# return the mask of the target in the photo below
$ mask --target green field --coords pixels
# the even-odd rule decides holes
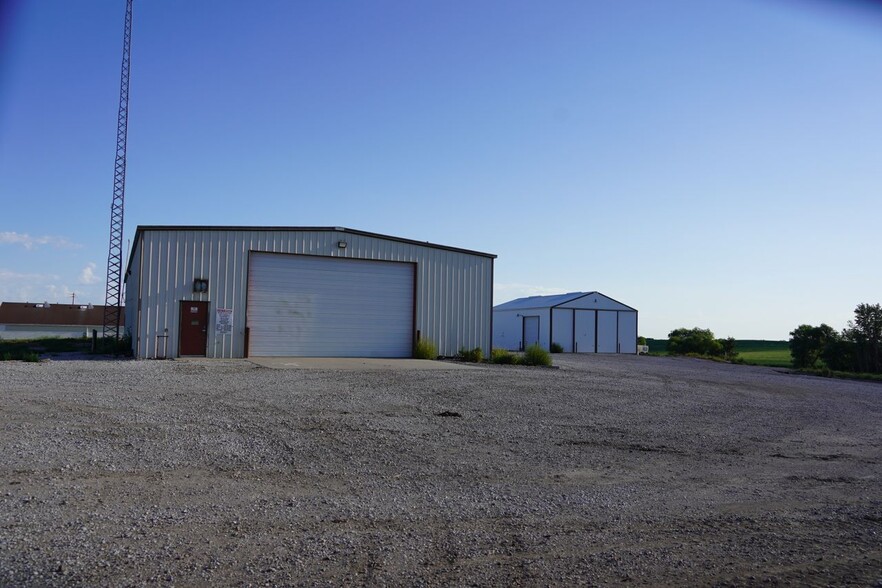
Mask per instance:
[[[739,358],[746,364],[776,367],[792,367],[788,341],[744,340],[736,340],[736,349]],[[646,339],[650,349],[650,353],[665,354],[666,350],[667,340],[659,339]]]
[[[738,353],[738,357],[748,364],[775,367],[792,367],[789,345],[787,341],[743,340],[736,340],[736,350]]]

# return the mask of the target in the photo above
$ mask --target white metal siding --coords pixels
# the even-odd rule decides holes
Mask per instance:
[[[413,299],[414,279],[413,264],[307,256],[253,253],[250,260],[248,298],[249,354],[254,356],[373,357],[411,357],[413,342]]]
[[[520,314],[514,311],[498,311],[493,313],[493,346],[497,348],[511,350],[519,350],[521,345],[522,329],[522,324]]]
[[[545,349],[550,348],[549,333],[550,309],[546,307],[539,309],[523,309],[508,311],[503,310],[493,312],[493,347],[515,351],[522,350],[531,343],[524,341],[524,317],[538,317],[539,321],[538,343]]]
[[[416,263],[416,312],[414,329],[437,345],[440,355],[455,355],[461,347],[480,347],[489,355],[493,261],[492,257],[343,231],[324,230],[208,229],[158,228],[142,230],[132,255],[132,275],[127,283],[127,298],[137,310],[132,318],[137,357],[155,357],[163,336],[169,336],[168,349],[177,349],[179,300],[202,300],[210,302],[207,357],[244,357],[245,307],[249,252],[270,252]],[[232,310],[232,334],[215,334],[214,316],[217,309]],[[194,278],[209,279],[209,292],[202,294],[191,291]],[[346,241],[346,248],[337,247],[338,241]],[[137,298],[131,286],[137,283]]]

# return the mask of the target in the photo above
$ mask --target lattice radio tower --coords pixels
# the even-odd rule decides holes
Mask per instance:
[[[117,139],[110,221],[109,253],[107,266],[103,334],[106,342],[110,336],[115,340],[119,339],[121,318],[122,260],[122,249],[125,187],[127,130],[129,92],[132,17],[133,0],[127,0],[126,7],[118,121]]]

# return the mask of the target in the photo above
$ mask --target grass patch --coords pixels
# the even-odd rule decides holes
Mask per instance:
[[[4,356],[8,353],[14,356],[22,356],[27,352],[42,353],[85,352],[90,351],[91,345],[91,340],[84,338],[54,338],[49,337],[37,339],[16,339],[10,340],[6,339],[0,340],[0,357]]]
[[[794,370],[798,373],[823,377],[854,380],[882,382],[882,374],[872,373],[862,373],[835,371],[828,368],[814,368],[810,369],[804,369]]]
[[[520,359],[520,363],[523,365],[538,366],[552,366],[552,360],[549,352],[545,350],[538,344],[534,344],[527,347]]]
[[[6,339],[0,340],[0,361],[17,361],[38,362],[41,354],[51,355],[68,352],[88,352],[91,348],[91,340],[84,338],[59,338],[48,337],[36,339]]]
[[[564,351],[563,347],[560,343],[552,342],[550,346],[550,352],[553,353],[563,353]]]
[[[792,367],[792,359],[790,353],[788,341],[748,340],[735,340],[735,351],[737,355],[736,362],[751,365],[788,368]],[[650,355],[667,355],[667,339],[647,339]]]
[[[552,366],[552,361],[550,353],[537,344],[529,346],[521,355],[504,349],[496,348],[492,349],[488,362],[493,364],[506,365],[541,366]]]
[[[426,339],[421,339],[414,345],[413,357],[416,359],[426,359],[435,360],[438,356],[437,348],[434,343]]]
[[[739,356],[745,364],[772,367],[783,367],[788,368],[792,367],[792,358],[789,350],[779,350],[739,352]]]
[[[36,352],[25,349],[26,350],[10,351],[4,351],[0,352],[0,361],[13,361],[36,362],[40,362],[40,355]]]
[[[788,341],[748,340],[738,340],[735,347],[736,351],[745,364],[772,367],[781,367],[788,368],[792,367],[792,358],[790,352]]]
[[[518,357],[508,350],[497,348],[492,349],[489,361],[494,364],[513,365],[518,363]]]
[[[462,346],[459,351],[459,359],[466,362],[478,363],[482,362],[484,358],[483,351],[479,346],[475,348],[470,350]]]
[[[72,338],[47,337],[34,339],[0,339],[0,360],[8,355],[15,359],[20,359],[29,353],[49,355],[74,352],[79,353],[92,353],[92,339],[84,337]],[[117,340],[110,338],[105,339],[99,337],[97,341],[97,354],[112,354],[118,356],[132,356],[131,335],[125,334]]]

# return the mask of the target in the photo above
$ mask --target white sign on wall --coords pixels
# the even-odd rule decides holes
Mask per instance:
[[[220,336],[232,333],[232,309],[228,309],[216,308],[216,316],[215,335]]]

